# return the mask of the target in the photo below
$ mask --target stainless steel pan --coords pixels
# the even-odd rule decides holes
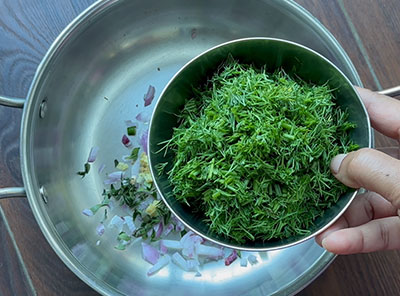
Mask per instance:
[[[96,145],[102,148],[97,162],[112,165],[112,159],[106,155],[124,154],[122,145],[114,145],[119,142],[124,119],[132,118],[143,105],[143,96],[149,84],[155,85],[158,95],[168,81],[182,65],[201,52],[220,43],[239,38],[257,36],[275,37],[294,41],[309,47],[322,54],[338,66],[354,84],[362,85],[359,77],[347,55],[328,31],[306,11],[292,1],[272,0],[221,0],[215,1],[159,0],[108,0],[95,3],[72,22],[55,41],[39,66],[25,100],[1,97],[0,102],[4,105],[23,108],[23,114],[20,138],[21,160],[24,188],[0,189],[0,198],[26,194],[36,219],[49,243],[68,267],[90,286],[105,295],[264,295],[271,294],[288,295],[300,290],[321,273],[333,259],[333,255],[326,252],[311,240],[284,250],[258,254],[259,264],[247,269],[234,265],[227,268],[220,262],[204,265],[202,278],[186,274],[171,266],[154,277],[148,278],[146,272],[149,266],[142,260],[139,248],[124,252],[113,251],[113,237],[96,247],[97,238],[94,230],[98,221],[82,216],[81,210],[101,201],[102,180],[96,173],[90,174],[82,181],[76,174],[86,160],[90,147]]]

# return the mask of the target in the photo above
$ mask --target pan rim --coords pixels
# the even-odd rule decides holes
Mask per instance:
[[[20,150],[21,168],[22,176],[29,203],[36,220],[43,234],[50,245],[57,255],[70,270],[88,285],[98,292],[104,295],[115,294],[123,295],[120,291],[103,281],[99,281],[95,275],[81,263],[70,251],[56,233],[54,226],[47,222],[42,214],[41,205],[41,199],[36,189],[36,178],[31,174],[32,166],[32,158],[29,146],[32,140],[32,127],[31,122],[34,115],[35,96],[43,75],[49,64],[65,42],[73,35],[74,31],[84,24],[114,5],[124,0],[97,0],[72,20],[58,36],[51,45],[42,60],[37,69],[29,89],[22,116],[20,134]],[[333,36],[312,14],[294,1],[284,0],[281,4],[286,6],[285,9],[297,12],[301,18],[314,25],[329,41],[333,49],[339,52],[360,86],[363,86],[360,78],[352,62],[337,40]],[[321,256],[327,259],[321,266],[319,258],[314,265],[308,276],[294,284],[292,291],[298,291],[306,286],[314,280],[333,260],[335,256],[325,251]],[[264,2],[267,0],[259,0]]]

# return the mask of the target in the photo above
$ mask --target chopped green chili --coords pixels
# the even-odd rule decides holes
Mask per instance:
[[[129,159],[132,161],[133,164],[138,158],[138,155],[140,148],[141,147],[135,147],[137,148],[133,148],[129,157],[126,158]]]
[[[130,136],[135,136],[136,134],[136,126],[130,126],[132,127],[128,127],[127,130],[127,134]]]
[[[78,171],[77,174],[81,176],[83,179],[86,175],[87,174],[88,174],[90,170],[90,163],[86,162],[84,165],[84,170],[82,171]]]
[[[109,190],[104,190],[103,193],[104,199],[107,203],[111,198],[119,201],[120,205],[127,205],[133,212],[132,217],[134,221],[137,217],[141,218],[142,222],[138,228],[134,231],[133,236],[137,237],[141,236],[144,240],[150,237],[151,241],[156,240],[154,226],[161,222],[165,225],[170,224],[171,213],[164,203],[160,202],[157,207],[153,216],[148,215],[145,210],[140,209],[139,205],[149,198],[149,194],[155,198],[157,197],[153,184],[149,190],[143,188],[137,187],[137,184],[133,183],[131,179],[127,178],[123,180],[118,188],[111,184]],[[126,238],[125,234],[119,235],[119,240]],[[105,202],[101,203],[105,205]]]

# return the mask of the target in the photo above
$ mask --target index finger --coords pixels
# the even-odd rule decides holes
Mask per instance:
[[[400,101],[384,95],[379,94],[370,90],[358,87],[355,87],[357,91],[358,91],[363,102],[364,103],[370,117],[371,123],[374,128],[385,135],[392,138],[400,140]]]

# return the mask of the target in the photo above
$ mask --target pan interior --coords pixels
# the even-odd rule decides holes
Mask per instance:
[[[335,63],[355,83],[360,84],[358,76],[345,54],[326,30],[290,1],[272,1],[248,0],[245,8],[240,0],[198,1],[175,0],[159,1],[122,0],[118,1],[103,1],[92,8],[90,16],[80,19],[79,25],[72,26],[56,44],[40,70],[25,111],[23,126],[26,138],[22,148],[25,167],[24,176],[33,210],[40,225],[51,245],[69,267],[90,285],[105,294],[148,295],[204,295],[211,292],[215,295],[262,295],[276,293],[287,294],[306,284],[324,268],[327,254],[312,241],[284,250],[257,254],[259,264],[247,269],[236,265],[226,268],[220,262],[207,264],[202,271],[202,277],[196,277],[170,265],[154,277],[147,277],[146,272],[150,266],[141,258],[140,243],[123,252],[114,249],[116,232],[108,229],[100,245],[96,246],[98,238],[95,229],[102,217],[101,213],[91,218],[82,215],[82,210],[102,201],[103,179],[96,171],[103,162],[108,173],[113,171],[113,160],[130,152],[120,143],[125,127],[124,120],[133,119],[141,111],[152,113],[152,107],[143,108],[143,96],[150,84],[156,87],[156,99],[169,80],[186,62],[203,51],[223,42],[240,38],[258,36],[282,38],[303,44],[319,52]],[[100,146],[99,155],[89,175],[82,179],[75,173],[82,169],[92,146]],[[38,191],[41,186],[45,186],[49,202],[45,205]],[[46,100],[47,110],[44,118],[39,118],[39,105]],[[139,134],[147,127],[142,125]]]

